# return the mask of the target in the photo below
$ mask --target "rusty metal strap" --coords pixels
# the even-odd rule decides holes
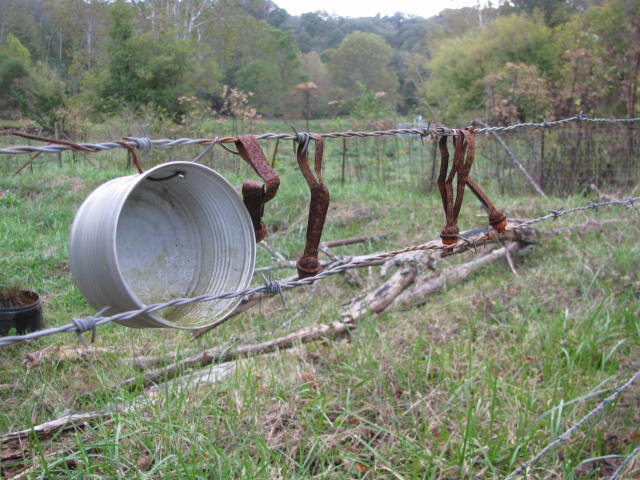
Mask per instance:
[[[322,176],[323,140],[319,135],[313,134],[309,136],[314,140],[315,145],[314,174],[309,165],[307,156],[308,148],[308,142],[299,142],[297,150],[297,162],[302,173],[309,186],[311,195],[305,247],[303,255],[296,264],[300,279],[315,276],[320,270],[320,264],[318,260],[318,250],[325,220],[330,200],[329,192],[323,182]]]
[[[448,175],[449,154],[447,146],[448,138],[445,136],[441,137],[439,144],[441,159],[440,172],[437,183],[441,196],[446,219],[445,224],[440,236],[444,245],[449,245],[456,243],[459,239],[459,233],[457,221],[463,200],[465,187],[469,185],[470,189],[488,211],[490,225],[500,232],[504,231],[507,223],[506,217],[502,212],[498,211],[482,190],[469,176],[475,155],[474,130],[472,126],[466,129],[456,130],[458,134],[453,137],[454,151],[454,157],[452,167]],[[454,200],[453,179],[457,180]]]
[[[255,136],[251,135],[242,135],[237,138],[235,142],[236,147],[243,160],[249,164],[265,183],[263,183],[248,179],[243,182],[242,189],[243,201],[250,215],[253,224],[257,243],[264,239],[267,233],[267,229],[265,225],[262,221],[262,217],[264,212],[264,204],[274,197],[281,181],[267,160]]]

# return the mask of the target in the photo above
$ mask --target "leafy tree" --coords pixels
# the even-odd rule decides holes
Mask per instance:
[[[536,67],[540,76],[544,78],[552,73],[556,60],[556,49],[552,41],[552,31],[542,22],[516,15],[498,18],[485,28],[444,42],[439,46],[428,66],[430,76],[423,86],[425,98],[429,104],[436,105],[442,114],[450,118],[455,117],[465,112],[475,115],[479,113],[487,97],[489,75],[499,73],[508,62],[515,64],[532,65]]]
[[[399,53],[400,66],[396,67],[399,73],[400,85],[399,91],[403,103],[399,106],[401,113],[407,113],[411,111],[423,111],[424,101],[420,94],[420,88],[424,83],[428,74],[427,66],[428,60],[425,54],[401,51]],[[425,112],[430,116],[432,112]]]
[[[331,86],[331,78],[327,66],[316,52],[312,51],[305,54],[301,55],[302,69],[303,73],[318,87],[309,97],[310,105],[309,103],[310,117],[313,118],[320,116],[327,116],[330,112],[330,108],[329,101],[335,100],[329,96],[329,90]],[[306,102],[306,93],[304,98]]]
[[[254,31],[252,41],[253,45],[251,49],[253,58],[244,65],[238,68],[234,76],[238,87],[242,90],[253,92],[251,102],[261,113],[269,115],[279,115],[283,114],[287,104],[293,101],[291,93],[293,86],[305,79],[301,69],[300,52],[295,43],[295,37],[292,31],[284,31],[273,28],[263,21],[259,21]]]
[[[362,32],[354,32],[343,39],[339,47],[330,53],[328,66],[335,84],[338,88],[337,94],[340,98],[352,101],[359,96],[363,85],[369,90],[376,92],[384,90],[391,99],[396,94],[398,87],[398,80],[396,75],[390,67],[392,56],[392,49],[381,36]]]
[[[31,54],[14,35],[9,34],[0,50],[0,104],[3,109],[10,109],[19,107],[16,101],[15,91],[22,80],[28,77],[31,66]]]
[[[43,49],[43,30],[38,23],[38,18],[43,19],[46,15],[46,11],[43,4],[43,0],[36,1],[14,0],[2,0],[0,7],[0,43],[5,42],[8,36],[12,35],[19,39],[22,44],[36,57]]]
[[[572,13],[575,12],[575,7],[569,2],[565,0],[512,0],[516,10],[531,15],[541,14],[546,24],[550,26],[557,26],[567,21]]]
[[[561,51],[561,60],[556,75],[556,95],[555,108],[560,116],[580,110],[587,112],[601,112],[606,115],[635,117],[638,111],[638,84],[640,69],[640,5],[632,0],[613,0],[601,6],[594,5],[588,8],[584,14],[575,17],[556,32],[556,39]]]
[[[27,117],[33,119],[46,129],[53,131],[56,123],[61,121],[64,117],[64,108],[67,102],[66,85],[57,72],[44,62],[37,61],[30,71],[28,76],[15,91],[17,101],[23,114]]]
[[[72,69],[76,75],[80,72],[94,68],[106,52],[102,45],[107,45],[108,31],[110,21],[108,5],[104,0],[58,0],[51,3],[48,10],[51,26],[63,39],[64,45],[59,60],[64,66]]]
[[[487,108],[489,115],[489,121],[493,124],[501,123],[505,124],[525,121],[531,119],[540,119],[549,115],[551,106],[551,96],[546,80],[540,77],[538,69],[535,65],[508,62],[501,71],[489,74],[486,78],[488,89]]]
[[[113,27],[111,31],[111,58],[104,83],[101,88],[100,94],[103,108],[109,111],[116,111],[124,105],[134,109],[147,104],[151,104],[177,118],[185,113],[185,104],[179,103],[178,98],[190,94],[192,89],[191,79],[195,69],[193,50],[191,42],[179,39],[171,32],[158,36],[151,32],[140,34],[134,32],[130,6],[121,1],[114,6],[113,15]]]
[[[368,90],[365,86],[360,84],[361,94],[357,99],[350,113],[354,127],[357,129],[378,129],[380,130],[393,127],[394,120],[394,115],[393,108],[383,100],[386,95],[384,91],[375,92]]]
[[[4,108],[19,108],[22,114],[37,121],[40,125],[48,129],[53,130],[55,124],[60,118],[60,110],[65,104],[66,100],[65,85],[56,72],[43,62],[33,63],[30,52],[14,34],[8,34],[0,52],[0,102]]]

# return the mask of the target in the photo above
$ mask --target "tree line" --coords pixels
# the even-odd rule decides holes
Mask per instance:
[[[550,119],[584,112],[591,115],[632,117],[638,114],[638,79],[640,68],[640,3],[635,0],[511,0],[476,8],[448,9],[428,19],[400,14],[367,18],[340,18],[319,11],[294,17],[268,0],[3,0],[0,20],[0,117],[28,117],[47,129],[78,115],[97,117],[148,110],[180,122],[190,115],[268,116],[293,118],[350,115],[356,120],[393,119],[395,114],[416,115],[449,123],[479,115],[492,123]]]

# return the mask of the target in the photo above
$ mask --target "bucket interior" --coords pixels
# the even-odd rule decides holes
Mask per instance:
[[[135,301],[141,305],[161,303],[177,298],[222,293],[246,288],[253,272],[255,257],[255,246],[252,227],[240,198],[223,179],[167,163],[161,170],[156,170],[137,183],[127,197],[120,212],[115,233],[115,250],[118,268],[126,287]],[[223,299],[212,302],[193,303],[189,305],[167,308],[147,316],[164,324],[169,321],[173,326],[191,328],[209,324],[231,312],[240,299]]]

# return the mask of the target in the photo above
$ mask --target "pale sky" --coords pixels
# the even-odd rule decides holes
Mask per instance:
[[[322,11],[339,16],[360,17],[372,17],[379,13],[383,16],[390,16],[397,12],[412,14],[427,18],[436,15],[441,11],[448,8],[455,9],[465,7],[474,7],[479,4],[485,5],[488,0],[443,0],[437,1],[427,0],[312,0],[273,0],[279,7],[284,9],[291,15],[298,15],[308,12]]]

